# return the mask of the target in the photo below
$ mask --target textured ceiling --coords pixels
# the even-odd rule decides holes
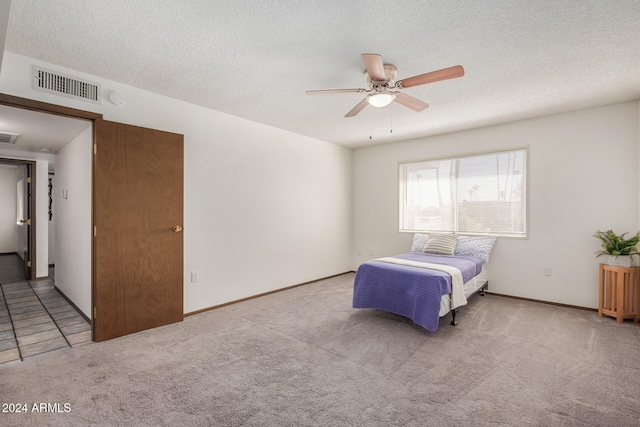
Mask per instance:
[[[618,102],[640,99],[640,0],[441,1],[249,0],[134,0],[87,1],[82,0],[13,0],[6,45],[7,50],[308,136],[350,147],[356,147],[436,134]],[[465,77],[404,90],[408,94],[430,103],[430,108],[418,113],[396,104],[380,111],[369,107],[354,118],[342,117],[364,97],[360,94],[305,96],[305,90],[366,87],[360,53],[378,53],[398,68],[398,79],[460,64],[465,67]]]

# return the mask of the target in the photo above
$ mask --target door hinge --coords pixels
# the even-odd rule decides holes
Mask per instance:
[[[27,261],[27,267],[31,267],[31,263],[32,265],[31,261]]]
[[[93,228],[93,236],[96,237],[97,235],[97,228],[95,225]]]
[[[93,154],[96,155],[97,153],[97,145],[95,142],[93,145]]]
[[[93,319],[95,320],[97,317],[97,311],[95,307],[94,306],[93,313]]]
[[[31,177],[27,177],[27,183],[31,184],[30,183],[32,182],[32,178]]]

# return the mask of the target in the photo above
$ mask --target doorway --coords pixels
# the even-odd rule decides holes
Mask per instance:
[[[91,320],[94,340],[99,341],[183,320],[183,239],[182,235],[183,189],[183,135],[105,121],[100,114],[0,94],[0,104],[61,116],[89,120],[93,123],[93,161],[88,161],[93,171],[93,189],[89,198],[93,204],[89,217],[93,223],[89,234],[91,242],[91,304],[88,315]],[[120,220],[114,221],[110,212],[117,208]],[[58,193],[65,190],[58,185]],[[56,181],[62,181],[57,172]]]
[[[3,203],[2,222],[0,226],[2,237],[0,254],[15,254],[19,256],[22,266],[20,279],[36,280],[36,228],[35,207],[36,189],[35,162],[31,161],[0,157],[0,165],[2,169],[2,185],[5,200],[10,201],[14,199],[15,203]],[[11,269],[11,275],[15,275],[15,270]]]
[[[46,276],[46,271],[37,278],[35,256],[37,252],[36,224],[44,231],[47,218],[43,214],[36,216],[37,195],[36,162],[10,158],[1,158],[0,163],[4,185],[0,184],[3,189],[4,210],[0,208],[0,213],[4,213],[3,217],[9,217],[7,226],[12,230],[13,236],[3,239],[3,243],[8,244],[9,251],[0,256],[0,364],[16,361],[63,348],[84,344],[91,340],[91,325],[72,304],[68,302],[55,286],[53,281]]]

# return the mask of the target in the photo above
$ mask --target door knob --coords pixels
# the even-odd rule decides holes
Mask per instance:
[[[173,231],[177,233],[183,230],[183,227],[182,227],[178,225],[177,225],[173,227]]]

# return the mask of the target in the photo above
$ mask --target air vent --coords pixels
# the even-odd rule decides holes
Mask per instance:
[[[100,104],[100,85],[95,83],[81,80],[70,76],[55,72],[42,68],[33,66],[33,89],[41,91],[60,95],[93,103]]]
[[[10,133],[8,132],[1,132],[0,130],[0,142],[2,143],[15,144],[19,135],[19,134]]]

